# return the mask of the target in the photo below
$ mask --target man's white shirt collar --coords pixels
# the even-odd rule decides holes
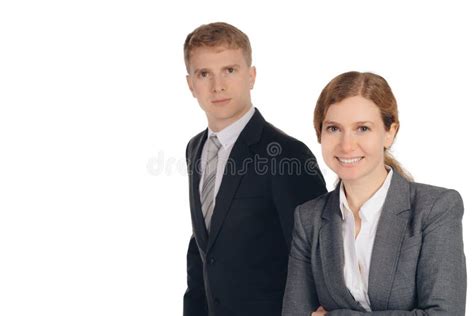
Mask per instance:
[[[219,141],[225,150],[234,144],[240,134],[252,117],[255,112],[255,108],[252,106],[241,118],[236,121],[219,132],[215,132],[208,128],[208,138],[213,135],[216,135]]]

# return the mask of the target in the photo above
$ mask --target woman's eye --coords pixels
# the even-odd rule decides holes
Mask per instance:
[[[367,126],[361,126],[357,129],[359,129],[359,131],[364,132],[366,132],[370,130],[371,129]]]
[[[204,71],[200,71],[202,72],[199,72],[199,77],[204,78],[208,76],[208,72]]]

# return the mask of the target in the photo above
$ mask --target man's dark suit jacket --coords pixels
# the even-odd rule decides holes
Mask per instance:
[[[264,120],[257,109],[239,136],[232,149],[216,199],[209,235],[205,227],[201,206],[199,190],[200,173],[199,169],[202,149],[207,137],[207,130],[192,138],[188,144],[186,154],[188,165],[191,212],[193,231],[187,255],[188,288],[184,296],[184,316],[227,316],[240,315],[251,316],[280,315],[285,286],[295,207],[326,192],[325,183],[311,151],[301,142],[285,134]]]

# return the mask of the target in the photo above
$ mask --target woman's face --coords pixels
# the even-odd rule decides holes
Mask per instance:
[[[373,102],[360,96],[347,98],[330,106],[322,125],[321,138],[322,151],[325,162],[338,176],[345,183],[365,181],[378,181],[386,175],[384,164],[384,148],[390,147],[395,137],[397,126],[393,123],[389,131],[385,130],[380,111]]]

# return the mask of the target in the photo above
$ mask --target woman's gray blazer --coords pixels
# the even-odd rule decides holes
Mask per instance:
[[[367,313],[354,299],[345,285],[343,273],[343,242],[341,228],[342,220],[339,205],[339,187],[327,194],[297,207],[295,214],[295,223],[283,309],[283,316],[309,316],[319,306],[323,306],[331,315],[464,315],[466,296],[466,270],[462,234],[463,202],[457,191],[407,181],[394,171],[391,183],[378,225],[372,255],[369,276],[368,292],[372,313]]]

